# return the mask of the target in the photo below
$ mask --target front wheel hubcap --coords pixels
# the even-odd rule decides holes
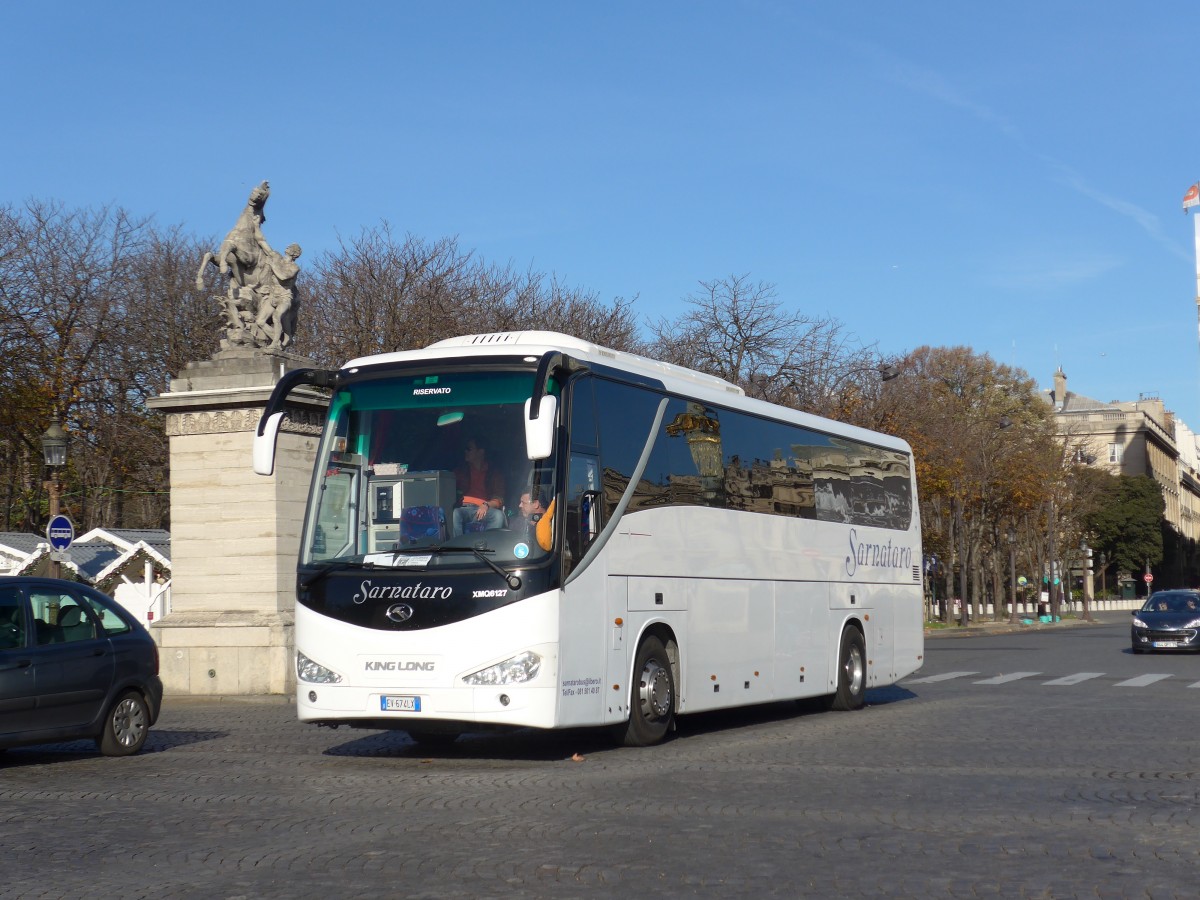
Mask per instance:
[[[851,694],[856,695],[862,691],[865,677],[865,668],[862,655],[858,647],[854,646],[849,651],[844,667],[846,682]]]
[[[668,671],[655,660],[648,660],[643,669],[639,687],[639,698],[641,713],[646,719],[660,719],[666,716],[671,709],[672,701],[671,681]]]
[[[118,705],[113,714],[113,728],[114,734],[120,744],[127,747],[135,744],[147,727],[140,705],[131,700],[125,700]]]

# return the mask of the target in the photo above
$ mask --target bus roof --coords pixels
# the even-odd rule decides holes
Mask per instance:
[[[441,340],[422,349],[373,355],[352,360],[343,365],[343,369],[455,357],[472,357],[528,355],[532,361],[547,352],[564,352],[576,359],[635,373],[660,381],[670,390],[701,399],[826,432],[905,452],[911,452],[908,444],[902,439],[747,397],[743,389],[729,381],[687,368],[608,348],[568,335],[550,331],[528,330],[467,335]]]
[[[561,351],[581,360],[616,367],[657,379],[677,380],[737,395],[744,395],[744,391],[738,386],[721,378],[623,351],[613,350],[569,335],[547,331],[530,330],[469,335],[441,340],[419,350],[376,355],[352,360],[343,368],[454,356],[489,356],[521,354],[540,356],[547,351]],[[447,354],[445,350],[454,350],[453,354]]]

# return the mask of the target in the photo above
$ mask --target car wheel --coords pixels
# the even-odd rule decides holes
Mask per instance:
[[[127,691],[118,698],[106,715],[102,733],[97,743],[101,753],[107,756],[125,756],[135,754],[143,747],[148,735],[150,716],[149,709],[141,694],[135,691]]]

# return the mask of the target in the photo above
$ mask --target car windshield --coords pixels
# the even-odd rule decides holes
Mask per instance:
[[[1160,593],[1152,596],[1143,607],[1143,611],[1152,612],[1200,612],[1200,594],[1190,593]]]
[[[331,400],[306,527],[302,563],[311,564],[425,567],[478,565],[478,554],[505,565],[538,560],[552,550],[548,514],[553,492],[554,459],[529,461],[525,446],[524,408],[534,383],[534,371],[478,369],[466,371],[419,371],[353,382],[338,391]]]

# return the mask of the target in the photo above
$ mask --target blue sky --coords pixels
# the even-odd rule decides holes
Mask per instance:
[[[1193,2],[898,2],[420,3],[99,4],[48,2],[0,7],[0,55],[8,124],[0,148],[0,203],[56,199],[74,207],[111,203],[206,237],[227,231],[254,183],[272,182],[265,234],[277,247],[298,241],[310,258],[382,220],[428,240],[452,234],[485,260],[543,271],[607,299],[635,296],[643,320],[676,316],[699,282],[740,274],[773,283],[787,308],[838,319],[856,339],[889,354],[927,345],[964,345],[1025,369],[1045,388],[1060,364],[1073,391],[1105,401],[1153,394],[1200,431],[1200,350],[1193,222],[1180,211],[1183,194],[1200,176],[1197,64],[1200,5]]]

